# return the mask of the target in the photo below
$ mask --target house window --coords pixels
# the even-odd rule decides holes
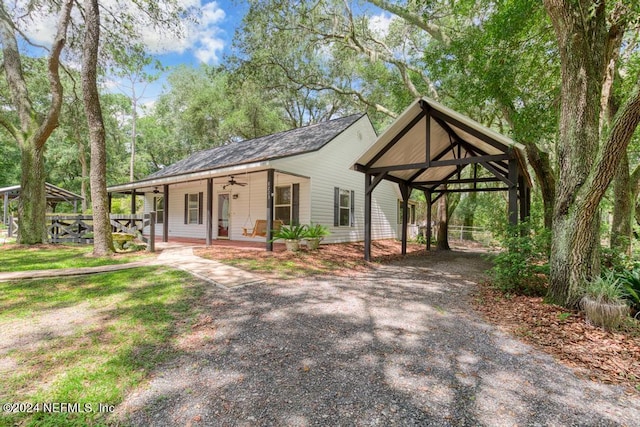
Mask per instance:
[[[155,197],[154,198],[154,209],[156,212],[156,224],[162,224],[164,221],[164,197],[162,196],[157,196]]]
[[[292,203],[292,189],[290,185],[285,186],[275,186],[275,220],[283,221],[285,225],[291,225]]]
[[[189,194],[185,194],[184,215],[184,224],[203,224],[203,217],[202,213],[203,207],[203,193],[201,192],[199,193]]]
[[[416,206],[415,204],[410,202],[408,206],[409,210],[408,220],[408,224],[412,224],[412,225],[416,224]],[[403,205],[402,200],[398,200],[398,211],[397,222],[398,224],[402,224],[403,214]]]
[[[354,191],[343,189],[336,187],[334,189],[334,226],[354,226],[354,204],[355,202]]]

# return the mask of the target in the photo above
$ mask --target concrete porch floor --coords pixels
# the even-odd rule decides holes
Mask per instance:
[[[156,237],[155,242],[156,250],[193,246],[197,246],[206,247],[206,239],[173,237],[169,238],[167,242],[162,242],[162,237]],[[230,248],[262,251],[266,251],[266,243],[262,241],[253,242],[232,240],[214,239],[212,242],[211,247],[218,248]],[[285,244],[274,242],[273,247],[273,252],[280,252],[286,250]]]

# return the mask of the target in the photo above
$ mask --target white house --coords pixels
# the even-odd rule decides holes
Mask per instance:
[[[173,237],[212,239],[226,239],[267,243],[269,249],[267,224],[321,224],[327,226],[331,233],[324,243],[360,241],[364,239],[364,175],[351,169],[355,160],[375,142],[377,136],[367,115],[353,115],[346,117],[245,141],[231,143],[196,153],[139,181],[108,187],[109,193],[124,193],[144,196],[144,212],[157,211],[156,235],[162,236],[165,241]],[[373,194],[372,211],[372,239],[398,238],[398,201],[400,194],[397,184],[385,181],[378,186]],[[261,225],[263,233],[253,233]]]

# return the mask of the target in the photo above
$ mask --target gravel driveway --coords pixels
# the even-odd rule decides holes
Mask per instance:
[[[384,425],[510,425],[640,425],[640,400],[637,395],[627,396],[622,389],[578,379],[570,370],[554,362],[552,358],[520,342],[484,322],[470,309],[469,295],[486,264],[476,253],[436,253],[425,259],[410,258],[349,277],[312,278],[273,285],[256,285],[230,291],[210,288],[206,311],[192,334],[176,344],[186,355],[157,371],[148,384],[128,396],[116,415],[128,425],[248,425]]]

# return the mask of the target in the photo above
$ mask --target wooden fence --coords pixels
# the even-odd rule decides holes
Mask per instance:
[[[50,243],[72,243],[93,244],[93,217],[90,215],[70,215],[48,215],[46,219],[47,241]],[[153,229],[154,223],[150,220],[151,214],[131,215],[121,215],[111,214],[110,221],[113,232],[120,232],[134,235],[141,240],[148,243],[148,240],[142,233],[145,227],[149,226]],[[9,226],[9,238],[18,233],[17,218],[10,217]]]

